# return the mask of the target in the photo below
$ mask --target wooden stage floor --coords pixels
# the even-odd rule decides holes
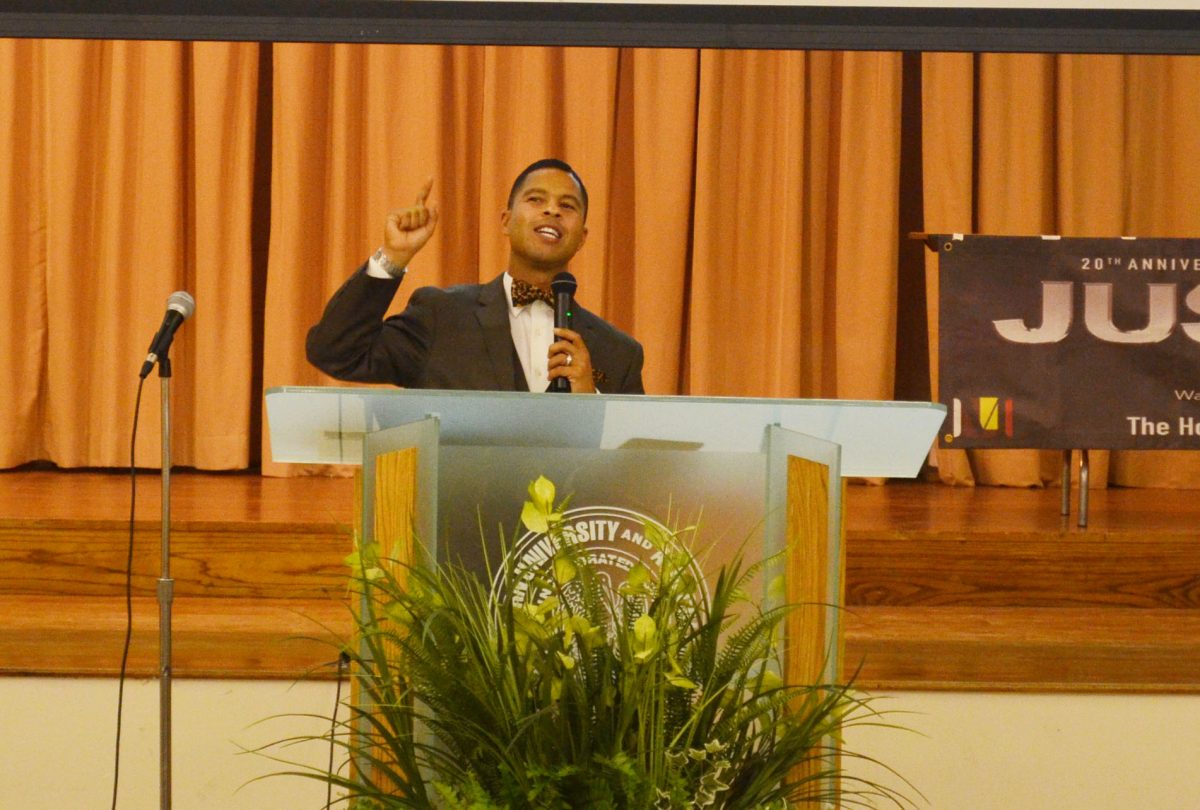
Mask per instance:
[[[952,488],[923,482],[848,488],[846,522],[846,665],[866,688],[1200,692],[1200,491],[1111,489],[1092,491],[1089,527],[1085,531],[1059,516],[1059,490]],[[349,479],[311,478],[273,479],[250,474],[175,473],[172,477],[172,576],[176,581],[173,640],[175,677],[291,678],[329,675],[322,666],[337,656],[331,638],[349,629],[341,560],[349,549],[353,485]],[[116,472],[0,471],[0,675],[112,676],[118,669],[125,622],[124,576],[129,506],[129,476]],[[140,474],[134,566],[134,638],[130,671],[149,677],[157,671],[157,605],[153,594],[159,570],[160,483],[156,474]]]

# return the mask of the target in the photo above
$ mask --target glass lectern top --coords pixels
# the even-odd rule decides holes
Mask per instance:
[[[842,474],[848,476],[912,477],[917,474],[945,417],[945,406],[933,403],[783,399],[613,395],[561,396],[541,393],[444,391],[322,387],[282,387],[269,389],[266,396],[273,460],[280,462],[361,464],[362,438],[366,433],[435,416],[439,418],[442,445],[549,447],[591,449],[658,449],[764,453],[765,429],[772,424],[842,445]]]

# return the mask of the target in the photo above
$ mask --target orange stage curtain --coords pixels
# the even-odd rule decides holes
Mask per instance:
[[[0,463],[7,467],[42,458],[67,467],[128,465],[136,373],[172,289],[191,289],[200,302],[194,324],[181,332],[171,355],[186,372],[174,377],[173,460],[213,470],[245,467],[249,460],[252,368],[249,233],[253,178],[251,165],[257,64],[256,45],[0,40],[0,153],[5,179],[0,203],[0,261],[8,270],[0,287],[5,349],[0,364],[6,392],[0,414],[7,428],[0,442]],[[154,467],[159,459],[159,386],[153,376],[145,389],[137,464]]]
[[[936,279],[928,256],[924,301],[899,288],[905,200],[923,199],[923,231],[1195,236],[1200,213],[1189,203],[1200,156],[1187,116],[1200,92],[1200,60],[1189,57],[997,55],[728,51],[656,49],[0,41],[0,257],[12,270],[1,284],[3,419],[16,428],[0,439],[0,466],[46,458],[64,466],[118,466],[125,462],[133,374],[171,289],[191,289],[199,309],[176,343],[175,461],[205,469],[241,468],[259,463],[272,475],[296,472],[270,463],[259,400],[263,387],[329,383],[303,359],[303,337],[333,290],[378,246],[384,213],[408,204],[428,177],[443,218],[395,302],[398,309],[417,285],[489,280],[503,269],[507,254],[498,219],[514,175],[533,159],[553,154],[574,163],[590,189],[589,240],[575,263],[583,303],[643,340],[648,391],[663,394],[892,398],[900,380],[937,379],[924,354],[897,357],[897,348],[927,340],[936,363]],[[939,474],[948,482],[1040,485],[1058,476],[1057,453],[938,453]],[[1093,477],[1125,484],[1200,486],[1197,454],[1101,453]],[[157,391],[149,390],[138,463],[157,462]],[[920,107],[907,109],[912,86],[920,87]]]

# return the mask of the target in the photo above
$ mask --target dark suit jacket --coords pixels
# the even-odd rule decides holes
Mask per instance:
[[[340,288],[327,305],[320,321],[309,331],[306,344],[308,359],[313,365],[337,379],[362,382],[383,382],[411,388],[478,390],[525,390],[524,376],[514,349],[502,275],[487,284],[469,284],[447,288],[421,287],[414,292],[406,309],[399,315],[383,318],[401,282],[397,279],[377,279],[366,274],[365,264]],[[589,350],[593,367],[599,374],[598,388],[606,393],[644,393],[642,381],[643,349],[637,341],[581,307],[575,306],[573,323]]]

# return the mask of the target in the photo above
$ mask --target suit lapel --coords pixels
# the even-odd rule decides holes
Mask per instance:
[[[601,320],[589,311],[583,309],[576,304],[575,328],[581,336],[591,356],[592,366],[597,377],[594,381],[600,388],[609,383],[606,372],[608,367],[606,350],[608,345],[604,339],[604,334],[596,326]]]
[[[581,336],[590,353],[596,354],[599,347],[598,343],[600,342],[595,326],[594,317],[591,313],[581,309],[576,303],[576,313],[575,328]],[[593,356],[593,365],[595,360]]]
[[[516,370],[514,363],[515,355],[507,303],[505,299],[502,275],[481,287],[478,300],[477,319],[483,334],[483,340],[488,356],[488,364],[492,375],[491,386],[496,390],[513,390]]]

